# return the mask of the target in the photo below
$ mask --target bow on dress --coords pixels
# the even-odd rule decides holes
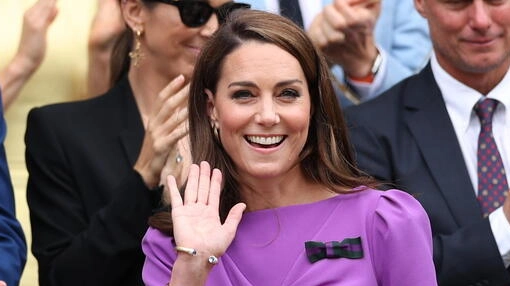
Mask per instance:
[[[314,263],[324,258],[340,258],[359,259],[363,257],[363,253],[360,236],[355,238],[347,238],[340,242],[338,241],[323,242],[311,241],[306,241],[305,244],[306,253],[308,258],[311,263]]]

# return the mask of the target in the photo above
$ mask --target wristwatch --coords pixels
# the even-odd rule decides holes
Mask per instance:
[[[379,51],[376,48],[377,52],[377,55],[375,59],[371,68],[371,73],[372,75],[376,75],[380,68],[382,61],[382,57]]]

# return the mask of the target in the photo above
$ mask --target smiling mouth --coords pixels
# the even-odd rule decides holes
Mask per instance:
[[[245,139],[250,145],[261,148],[271,148],[279,146],[284,140],[287,136],[283,136],[279,135],[281,136],[245,136]]]

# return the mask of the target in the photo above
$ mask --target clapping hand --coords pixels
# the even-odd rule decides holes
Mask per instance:
[[[308,33],[313,42],[324,52],[330,62],[341,65],[348,76],[358,77],[363,77],[370,73],[370,70],[378,52],[375,43],[373,31],[380,12],[380,0],[335,0],[333,3],[325,7],[322,12],[317,15],[309,28]]]
[[[184,195],[184,202],[181,196],[174,177],[169,176],[168,181],[172,210],[172,217],[174,233],[174,238],[177,246],[186,247],[196,249],[199,257],[192,257],[192,259],[199,260],[199,259],[205,263],[208,256],[213,255],[219,257],[224,254],[226,250],[234,238],[239,223],[242,217],[242,214],[246,207],[245,203],[238,203],[231,209],[224,223],[221,223],[219,213],[219,203],[220,199],[222,175],[220,170],[214,169],[211,176],[210,165],[206,162],[201,162],[199,166],[194,164],[190,166],[188,179]]]
[[[40,65],[44,58],[46,50],[46,37],[48,28],[55,18],[58,12],[56,5],[57,0],[39,0],[30,8],[24,13],[22,34],[17,54],[17,56],[24,58],[28,66],[27,68],[35,70]]]
[[[18,96],[22,88],[39,67],[44,59],[46,53],[47,43],[47,32],[50,25],[54,20],[58,12],[56,5],[57,0],[38,0],[33,6],[26,10],[24,14],[21,38],[18,47],[17,53],[6,67],[0,71],[0,84],[2,85],[4,109],[7,109]]]
[[[134,167],[144,179],[145,184],[149,187],[154,187],[160,184],[162,173],[167,175],[170,174],[178,178],[183,170],[176,158],[179,152],[178,147],[178,141],[188,134],[187,119],[188,119],[187,104],[189,89],[189,84],[185,84],[184,76],[181,75],[173,80],[159,93],[153,109],[149,115],[145,135],[140,154]]]
[[[89,37],[89,48],[93,48],[98,50],[110,52],[115,42],[126,28],[122,14],[119,0],[98,0],[97,10],[92,22]]]

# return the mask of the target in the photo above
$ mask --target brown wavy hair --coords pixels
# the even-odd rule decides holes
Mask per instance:
[[[224,186],[220,200],[220,217],[223,221],[231,208],[240,201],[239,180],[235,165],[213,133],[207,107],[208,98],[204,90],[208,89],[215,93],[225,58],[248,41],[274,44],[294,56],[300,64],[304,72],[310,93],[312,110],[308,137],[304,147],[299,156],[302,170],[308,178],[338,193],[345,193],[345,189],[352,189],[363,185],[373,187],[377,185],[374,179],[363,174],[356,166],[343,115],[334,91],[328,65],[320,52],[312,43],[303,30],[282,16],[266,12],[253,10],[235,11],[203,49],[195,67],[191,82],[189,100],[189,133],[193,163],[207,161],[214,167],[222,170]],[[169,211],[154,215],[150,220],[150,225],[172,235],[171,217]]]

